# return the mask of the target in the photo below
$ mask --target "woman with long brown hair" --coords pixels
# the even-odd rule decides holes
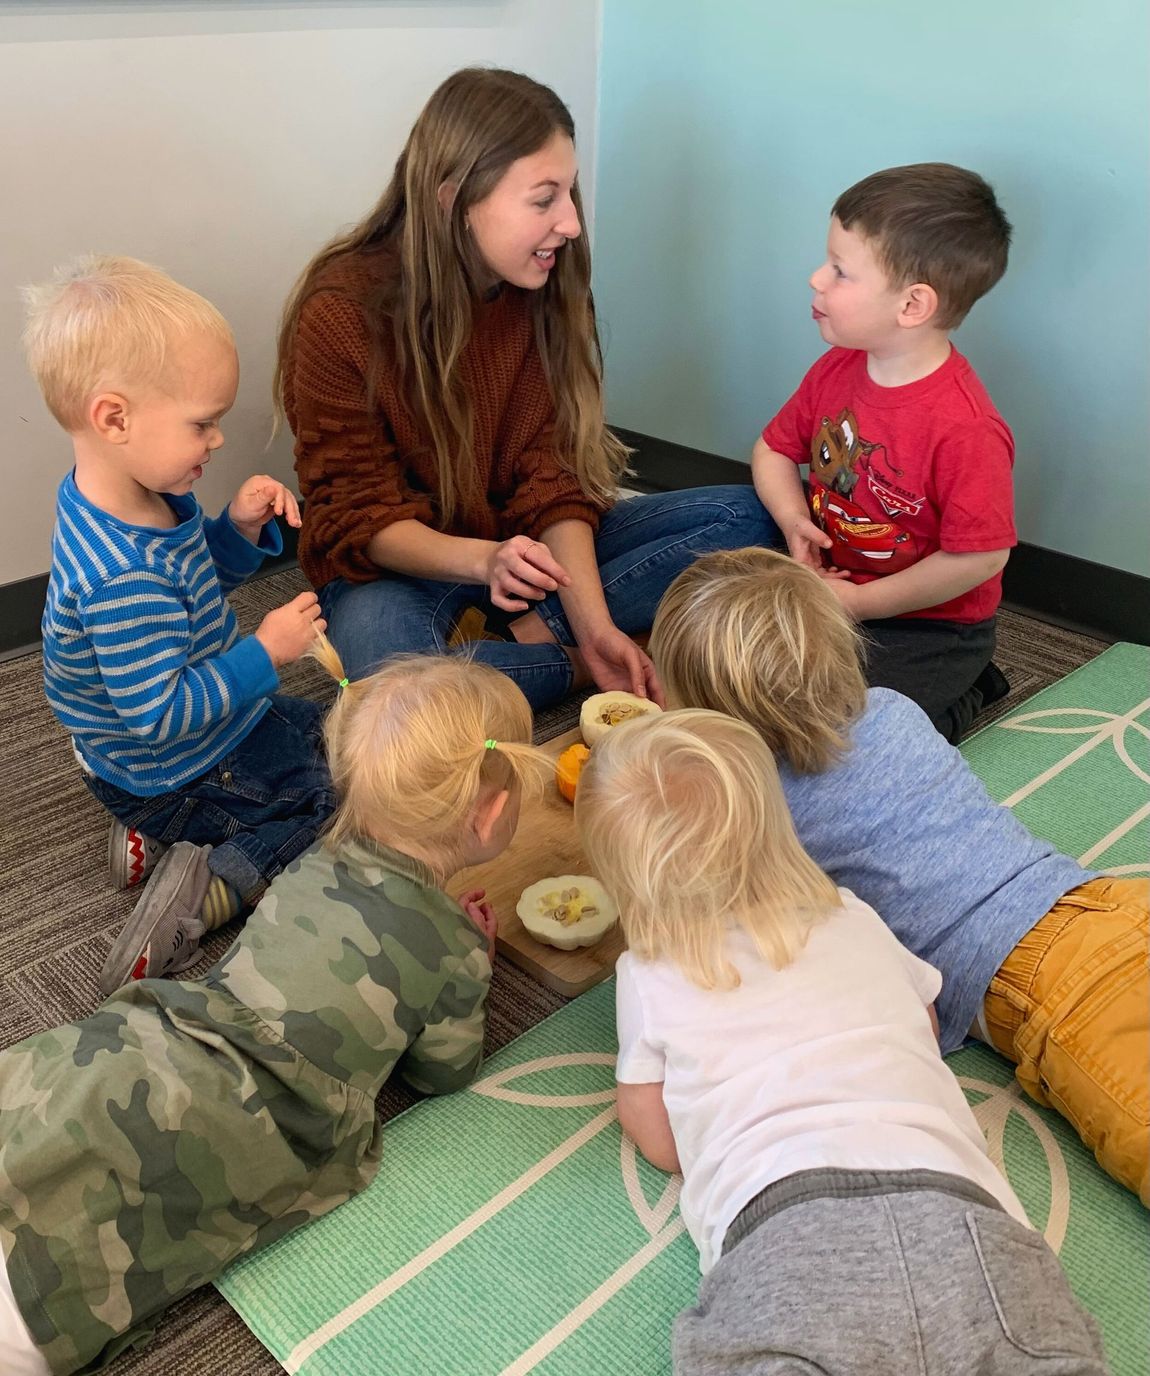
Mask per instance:
[[[661,592],[684,567],[705,550],[774,543],[778,533],[750,487],[707,488],[614,501],[628,452],[604,425],[601,368],[571,116],[554,92],[521,74],[465,68],[440,85],[417,120],[380,202],[363,222],[325,247],[305,270],[285,309],[275,389],[296,437],[297,470],[306,504],[300,547],[301,565],[320,592],[329,633],[354,678],[395,654],[445,649],[463,611],[476,605],[500,638],[470,643],[467,652],[512,676],[536,708],[585,683],[661,697],[652,663],[630,637],[649,628]]]

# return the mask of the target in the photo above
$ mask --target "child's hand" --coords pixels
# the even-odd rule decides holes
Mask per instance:
[[[277,669],[300,658],[312,645],[317,634],[326,629],[326,622],[321,614],[318,598],[312,590],[299,595],[289,603],[270,612],[265,616],[255,634]]]
[[[485,889],[475,889],[460,895],[458,900],[466,915],[487,939],[489,960],[494,964],[498,923],[490,904],[484,901],[486,893]]]
[[[851,581],[848,573],[840,569],[821,570],[823,577],[839,601],[843,609],[852,620],[859,620],[863,619],[859,595],[860,587]]]
[[[822,572],[822,562],[819,550],[831,548],[832,542],[829,536],[807,517],[799,516],[784,528],[783,532],[791,558],[818,571]]]
[[[289,525],[298,528],[302,524],[296,498],[282,483],[267,475],[255,475],[246,481],[230,504],[229,513],[232,523],[255,544],[263,527],[274,516],[284,516]]]

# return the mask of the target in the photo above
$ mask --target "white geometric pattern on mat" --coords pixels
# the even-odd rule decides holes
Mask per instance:
[[[482,1371],[501,1376],[584,1369],[569,1355],[594,1351],[617,1320],[607,1317],[648,1292],[660,1315],[670,1299],[688,1303],[692,1270],[678,1203],[680,1178],[654,1177],[638,1163],[633,1145],[619,1134],[612,1087],[597,1078],[615,1064],[602,1036],[595,1051],[573,1052],[569,1027],[556,1051],[487,1075],[461,1097],[503,1102],[544,1130],[536,1161],[524,1150],[485,1194],[473,1193],[461,1220],[457,1211],[394,1256],[394,1271],[376,1285],[360,1270],[332,1303],[297,1316],[280,1351],[288,1372],[336,1370],[357,1320],[363,1319],[368,1352],[393,1311],[407,1324],[426,1294],[443,1293],[479,1247],[497,1257],[512,1221],[540,1203],[572,1167],[585,1171],[593,1161],[597,1181],[613,1183],[614,1215],[627,1221],[605,1266],[579,1277],[544,1315],[526,1310],[497,1355],[488,1349]],[[972,739],[973,753],[995,755],[998,730],[1016,731],[1013,767],[1002,771],[991,793],[1035,822],[1057,827],[1060,818],[1077,818],[1075,832],[1060,843],[1090,867],[1100,860],[1106,874],[1143,874],[1141,831],[1150,815],[1145,747],[1150,741],[1150,698],[1125,711],[1125,703],[1144,694],[1145,673],[1130,692],[1130,678],[1111,677],[1116,692],[1102,700],[1111,711],[1068,705],[1033,709],[990,726]],[[1031,1105],[991,1052],[970,1050],[954,1066],[996,1164],[1008,1175],[1048,1244],[1078,1273],[1084,1301],[1097,1277],[1091,1250],[1117,1239],[1142,1258],[1146,1250],[1125,1215],[1134,1198],[1099,1196],[1100,1173],[1068,1130]],[[1124,1348],[1113,1368],[1126,1376],[1145,1370],[1145,1340],[1117,1325],[1115,1341]],[[1104,1274],[1123,1296],[1120,1314],[1140,1313],[1142,1301],[1123,1288],[1145,1270],[1136,1268]],[[594,1067],[592,1083],[567,1078],[564,1092],[547,1093],[546,1071]],[[1099,1225],[1098,1202],[1115,1205],[1110,1233]],[[1148,652],[1124,645],[1118,666]],[[1102,1317],[1105,1296],[1096,1289],[1091,1307]],[[610,1010],[596,1009],[593,1023],[610,1022]],[[540,1247],[539,1257],[555,1256],[550,1244]],[[539,1110],[567,1110],[566,1119]],[[604,1167],[618,1159],[620,1175]],[[399,1311],[388,1309],[399,1290]]]
[[[536,1072],[578,1065],[616,1065],[614,1054],[593,1052],[553,1055],[514,1065],[475,1082],[468,1092],[529,1107],[566,1109],[609,1104],[490,1200],[378,1285],[374,1286],[298,1343],[284,1360],[284,1368],[293,1375],[328,1342],[454,1248],[617,1119],[614,1087],[581,1095],[522,1092],[507,1088],[509,1082]],[[681,1217],[671,1218],[678,1201],[682,1177],[671,1177],[654,1207],[648,1203],[639,1182],[634,1144],[625,1137],[621,1140],[620,1167],[627,1195],[651,1240],[509,1366],[500,1376],[525,1376],[684,1231]]]
[[[987,1140],[989,1155],[1002,1174],[1010,1179],[1005,1157],[1005,1135],[1010,1114],[1016,1111],[1030,1128],[1045,1154],[1050,1178],[1050,1200],[1049,1213],[1043,1234],[1052,1251],[1059,1252],[1066,1235],[1070,1211],[1070,1181],[1063,1152],[1046,1123],[1025,1099],[1016,1080],[1000,1085],[966,1076],[957,1076],[962,1089],[986,1096],[972,1105],[973,1113]]]
[[[1000,729],[1039,734],[1083,735],[1088,738],[1069,754],[1003,800],[1007,807],[1016,806],[1105,742],[1111,743],[1117,757],[1136,778],[1150,785],[1150,776],[1132,757],[1126,741],[1127,731],[1133,731],[1150,741],[1150,726],[1138,719],[1150,710],[1150,698],[1125,713],[1120,714],[1084,708],[1052,708],[1016,715],[997,724]],[[1078,858],[1082,866],[1090,866],[1092,861],[1150,816],[1149,800],[1084,851]],[[1140,875],[1150,872],[1150,860],[1144,863],[1118,865],[1104,870],[1109,875]],[[1055,724],[1068,718],[1086,718],[1069,724]]]
[[[546,1056],[508,1067],[475,1083],[469,1091],[522,1106],[565,1109],[606,1105],[517,1179],[378,1285],[374,1286],[298,1343],[283,1362],[286,1370],[294,1376],[313,1355],[344,1330],[436,1262],[617,1119],[614,1088],[576,1095],[516,1091],[508,1086],[514,1081],[537,1072],[574,1065],[615,1065],[613,1054],[590,1052]],[[685,1230],[677,1208],[682,1181],[679,1175],[669,1177],[660,1196],[652,1205],[640,1184],[635,1144],[626,1136],[621,1137],[620,1168],[627,1195],[650,1240],[501,1372],[499,1376],[525,1376],[636,1276]],[[982,1097],[972,1103],[974,1115],[986,1137],[992,1160],[1008,1176],[1003,1143],[1010,1114],[1019,1113],[1043,1149],[1049,1170],[1050,1204],[1044,1235],[1052,1250],[1059,1252],[1066,1234],[1070,1209],[1070,1182],[1062,1151],[1046,1123],[1025,1100],[1016,1082],[999,1085],[977,1078],[959,1076],[963,1090]]]
[[[647,1202],[638,1177],[636,1149],[632,1140],[624,1136],[621,1140],[620,1164],[628,1198],[649,1236],[649,1241],[517,1359],[503,1369],[499,1376],[525,1376],[635,1277],[648,1264],[684,1231],[685,1225],[680,1215],[674,1217],[682,1182],[680,1174],[670,1177],[654,1207]]]

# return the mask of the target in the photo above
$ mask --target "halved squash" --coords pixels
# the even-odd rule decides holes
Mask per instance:
[[[618,916],[617,908],[598,881],[589,876],[563,875],[542,880],[525,889],[518,902],[516,911],[526,930],[537,940],[564,950],[593,945],[613,926]]]
[[[583,705],[580,716],[580,729],[587,746],[592,747],[615,726],[639,716],[659,713],[662,709],[654,702],[623,691],[612,691],[590,696]]]
[[[556,763],[556,781],[560,794],[568,801],[574,803],[580,775],[583,768],[590,756],[590,752],[586,744],[576,743],[566,748],[559,756]]]

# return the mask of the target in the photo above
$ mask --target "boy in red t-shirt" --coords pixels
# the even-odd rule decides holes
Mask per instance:
[[[900,691],[921,705],[947,739],[956,742],[979,710],[1008,691],[1006,679],[991,661],[1002,570],[1016,538],[1013,520],[1013,436],[967,361],[950,345],[949,334],[1005,271],[1011,229],[988,184],[974,173],[946,164],[920,164],[879,171],[842,194],[833,206],[826,261],[810,278],[813,317],[830,349],[819,359],[755,445],[752,462],[756,491],[785,536],[790,554],[828,577],[846,612],[866,624],[868,682]],[[809,490],[805,491],[798,465],[810,463]]]

